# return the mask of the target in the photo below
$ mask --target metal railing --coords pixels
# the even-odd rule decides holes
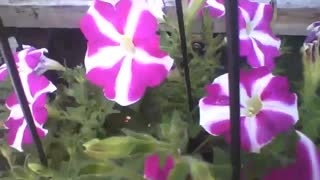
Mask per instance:
[[[232,179],[236,180],[240,178],[240,170],[241,166],[240,153],[240,115],[239,92],[239,47],[238,24],[238,0],[225,0],[226,14],[227,55],[228,63],[229,83],[230,105],[231,139],[231,152],[230,150],[232,167]],[[4,61],[7,65],[9,74],[11,78],[14,89],[20,103],[24,115],[31,132],[34,143],[38,152],[39,159],[42,165],[49,166],[39,137],[37,133],[31,112],[26,98],[18,72],[9,44],[7,36],[0,18],[0,53]],[[193,101],[187,56],[187,48],[184,24],[182,4],[181,0],[175,0],[178,20],[181,44],[181,50],[183,58],[185,79],[186,91],[188,98],[189,110],[193,110]]]

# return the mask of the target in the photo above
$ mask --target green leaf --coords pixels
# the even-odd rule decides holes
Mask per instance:
[[[214,158],[213,158],[214,160],[213,161],[215,165],[225,164],[230,161],[230,157],[228,152],[226,151],[224,151],[220,148],[213,148]]]
[[[27,166],[31,171],[40,176],[45,177],[53,177],[53,172],[49,169],[37,163],[28,163]]]
[[[34,180],[35,177],[29,172],[24,169],[23,167],[22,167],[17,166],[13,167],[11,171],[13,176],[14,176],[15,179],[20,180]]]
[[[177,162],[175,166],[170,172],[168,179],[169,180],[182,180],[186,179],[189,173],[189,166],[187,162]]]
[[[214,177],[217,180],[221,180],[232,179],[231,174],[232,176],[232,168],[231,164],[227,163],[224,164],[214,165],[213,165]]]
[[[139,133],[132,131],[128,129],[123,128],[122,131],[125,135],[133,137],[137,139],[151,141],[156,141],[156,139],[150,135],[145,133]]]
[[[109,162],[107,161],[108,162],[100,163],[90,164],[80,169],[79,175],[92,174],[102,174],[107,173],[114,170],[115,167]]]
[[[108,138],[102,140],[94,139],[88,142],[83,145],[86,149],[85,148],[85,153],[94,158],[103,159],[107,158],[108,159],[124,158],[132,156],[146,153],[151,152],[155,149],[156,145],[157,145],[156,142],[148,141],[144,140],[140,140],[133,137],[123,136],[116,136]]]
[[[211,175],[211,171],[209,167],[209,164],[206,163],[195,159],[193,159],[190,163],[191,172],[193,180],[214,180],[215,178]]]
[[[187,123],[182,120],[180,115],[178,111],[174,111],[171,117],[171,121],[169,122],[164,122],[160,125],[161,129],[161,133],[164,138],[170,141],[171,144],[176,148],[178,148],[182,150],[186,147],[188,140],[188,132]]]

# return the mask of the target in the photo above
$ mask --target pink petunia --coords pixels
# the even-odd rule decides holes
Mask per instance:
[[[165,163],[164,167],[160,167],[160,158],[158,155],[154,154],[153,155],[149,155],[145,160],[144,174],[144,178],[148,180],[167,180],[168,176],[169,176],[170,170],[174,168],[174,159],[170,156],[167,157]]]
[[[13,93],[7,98],[6,105],[9,110],[10,110],[10,114],[7,120],[4,124],[4,128],[8,129],[7,139],[7,143],[12,147],[19,151],[23,151],[22,146],[24,144],[32,144],[33,142],[30,129],[27,125],[27,122],[24,116],[16,95],[17,94]],[[42,138],[46,135],[48,131],[42,127],[47,119],[48,114],[47,110],[45,106],[46,102],[46,94],[42,94],[36,98],[33,102],[29,104],[29,107],[33,116],[35,126],[36,126],[37,133],[40,138]]]
[[[45,49],[36,49],[30,46],[23,46],[24,49],[14,54],[14,59],[16,63],[21,81],[31,112],[33,116],[36,127],[39,137],[43,137],[47,134],[47,130],[44,129],[43,126],[47,118],[47,111],[45,107],[47,93],[54,92],[56,88],[46,77],[42,75],[46,70],[50,69],[63,70],[64,68],[59,63],[48,58],[44,56],[44,53],[48,51]],[[10,110],[10,114],[7,120],[4,125],[8,130],[7,141],[9,145],[19,151],[23,151],[21,146],[24,144],[28,144],[32,143],[32,137],[29,128],[23,114],[22,110],[18,101],[15,93],[11,93],[6,101],[6,107]],[[7,67],[5,64],[0,67],[0,80],[3,81],[8,76]]]
[[[154,87],[159,85],[167,76],[173,64],[173,59],[165,52],[160,49],[160,38],[156,33],[158,27],[157,20],[148,9],[145,0],[120,0],[116,5],[96,0],[81,21],[81,29],[88,41],[86,57],[85,56],[86,78],[94,84],[103,88],[103,91],[106,98],[124,106],[132,104],[141,99],[145,91],[149,87]]]
[[[287,167],[276,169],[271,170],[263,179],[264,180],[281,180],[285,179],[290,180],[320,180],[320,153],[316,145],[306,136],[302,133],[298,131],[296,131],[299,136],[299,140],[296,146],[296,158],[295,162]]]
[[[276,37],[273,33],[271,29],[271,23],[273,16],[273,12],[272,5],[266,3],[252,2],[248,0],[241,0],[239,4],[239,28],[240,50],[240,56],[247,56],[248,63],[251,67],[258,68],[256,67],[266,66],[272,69],[274,66],[274,58],[280,55],[280,39]]]
[[[241,131],[241,147],[245,150],[253,152],[259,152],[262,147],[271,142],[274,137],[290,128],[296,123],[298,119],[297,98],[296,94],[290,92],[288,82],[286,78],[277,76],[273,76],[267,67],[262,67],[248,71],[242,71],[240,77],[240,101],[241,113],[240,117]],[[200,100],[199,104],[200,110],[200,125],[209,133],[216,136],[221,135],[225,137],[228,142],[230,138],[229,95],[228,84],[228,74],[225,74],[215,79],[212,84],[208,85],[206,88],[208,95]]]

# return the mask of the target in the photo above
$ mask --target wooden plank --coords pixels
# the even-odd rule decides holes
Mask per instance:
[[[8,27],[20,27],[57,28],[78,28],[80,19],[86,12],[92,0],[0,0],[0,15],[4,21],[4,25]],[[315,21],[320,20],[320,0],[278,0],[278,20],[275,25],[274,30],[275,34],[290,35],[304,35],[307,33],[305,29],[307,25]],[[215,24],[215,32],[224,32],[224,23],[223,19],[213,21]],[[198,21],[194,26],[194,32],[196,33],[200,31],[201,27]],[[262,2],[267,2],[270,0],[256,0]],[[170,12],[175,13],[173,7]],[[172,0],[166,0],[173,4]]]

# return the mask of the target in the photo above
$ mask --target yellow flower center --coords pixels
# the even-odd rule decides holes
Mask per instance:
[[[126,51],[126,53],[130,54],[134,54],[135,52],[135,47],[133,43],[132,38],[131,38],[127,36],[123,36],[121,40],[120,46]]]
[[[245,115],[248,117],[252,117],[259,113],[262,108],[262,102],[259,96],[256,95],[254,96],[247,101],[246,106],[247,104],[245,111]]]

